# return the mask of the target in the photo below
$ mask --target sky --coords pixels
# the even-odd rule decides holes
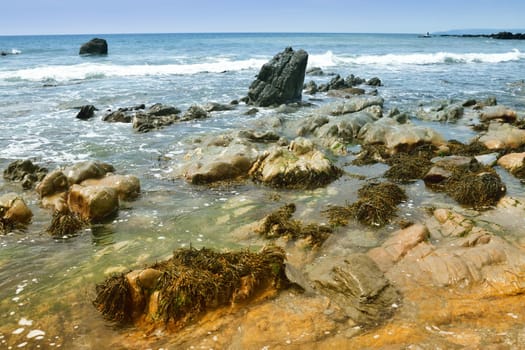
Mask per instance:
[[[463,29],[493,28],[500,29],[517,29],[525,27],[525,0],[313,0],[119,0],[1,0],[0,11],[0,35],[55,34],[161,33],[216,32],[339,32],[362,33],[421,33]]]

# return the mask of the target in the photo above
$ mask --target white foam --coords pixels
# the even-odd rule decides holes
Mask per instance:
[[[0,72],[0,80],[56,81],[60,82],[74,80],[81,80],[108,77],[155,76],[172,75],[188,75],[206,72],[215,73],[219,73],[227,71],[237,71],[251,69],[258,69],[267,61],[262,59],[251,59],[234,61],[226,58],[219,58],[209,62],[189,64],[139,65],[121,65],[102,63],[85,63],[73,65],[59,65],[47,66]]]
[[[309,67],[331,67],[337,65],[351,64],[360,65],[419,65],[442,64],[450,64],[461,63],[465,64],[478,63],[497,63],[513,61],[517,61],[525,58],[525,54],[520,52],[517,48],[511,51],[502,53],[460,53],[446,52],[424,53],[398,54],[372,55],[347,56],[334,54],[330,51],[320,55],[311,55],[309,58]]]

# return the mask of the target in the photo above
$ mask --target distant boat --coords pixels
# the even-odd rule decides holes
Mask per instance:
[[[430,38],[432,37],[428,31],[425,35],[420,35],[417,37],[422,38]]]

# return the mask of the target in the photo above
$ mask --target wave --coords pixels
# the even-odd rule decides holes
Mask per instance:
[[[439,64],[460,64],[483,63],[497,63],[522,60],[525,59],[525,54],[520,52],[517,48],[511,51],[502,53],[456,53],[448,52],[426,53],[398,54],[370,55],[349,56],[337,55],[330,51],[319,55],[310,55],[309,60],[309,66],[314,67],[330,67],[342,65],[426,65]]]
[[[47,82],[52,81],[61,82],[75,80],[82,80],[109,77],[157,76],[168,75],[190,75],[200,73],[219,73],[229,71],[238,71],[252,69],[259,69],[267,61],[263,59],[255,59],[239,60],[235,61],[223,58],[211,62],[190,64],[138,65],[122,65],[98,63],[85,63],[73,65],[63,65],[45,66],[23,69],[12,71],[0,71],[0,80],[12,81],[28,81]]]

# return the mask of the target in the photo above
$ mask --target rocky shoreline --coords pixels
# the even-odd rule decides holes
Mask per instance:
[[[500,174],[503,170],[519,180],[525,179],[525,125],[522,112],[498,105],[496,99],[445,102],[415,111],[384,110],[379,78],[365,79],[335,76],[326,84],[304,83],[305,76],[319,76],[323,72],[305,73],[307,53],[287,48],[262,68],[243,101],[249,106],[274,108],[275,113],[259,120],[256,127],[190,140],[190,150],[181,156],[165,156],[171,179],[184,179],[188,186],[224,186],[247,182],[281,191],[312,191],[355,176],[349,169],[381,164],[389,170],[363,179],[364,187],[354,189],[356,201],[326,205],[322,213],[327,223],[304,222],[294,216],[295,203],[286,203],[277,210],[230,233],[239,237],[251,237],[265,247],[258,252],[217,252],[203,248],[176,251],[171,259],[136,270],[100,277],[94,304],[103,316],[122,325],[134,325],[133,332],[112,344],[134,348],[145,347],[163,331],[171,346],[231,348],[403,348],[411,346],[444,348],[518,346],[525,335],[520,325],[525,314],[525,242],[507,239],[504,226],[479,218],[487,215],[521,217],[525,209],[523,199],[510,197]],[[27,161],[18,161],[4,170],[4,178],[38,194],[41,206],[49,210],[51,223],[48,230],[52,237],[73,237],[82,228],[115,216],[121,204],[141,196],[140,180],[134,175],[120,175],[112,165],[90,161],[51,171]],[[101,121],[131,123],[138,133],[172,127],[179,123],[208,118],[214,111],[239,108],[239,102],[190,107],[185,113],[173,106],[156,104],[149,107],[139,105],[105,112]],[[428,191],[442,193],[455,201],[455,206],[421,208],[426,214],[414,221],[401,220],[395,213],[411,199],[404,189],[419,180]],[[8,194],[0,196],[0,229],[5,233],[30,224],[32,215],[20,194]],[[386,225],[398,227],[374,247],[344,255],[337,247],[347,245],[346,228],[358,225],[374,232]],[[478,133],[468,144],[448,139],[426,124],[419,124],[415,120],[465,125]],[[318,91],[326,92],[335,100],[318,108],[302,103],[302,93],[312,95]],[[286,119],[285,108],[308,108],[310,115],[299,119]],[[77,117],[84,121],[97,115],[95,106],[83,107]],[[359,145],[354,152],[349,145]],[[218,339],[208,336],[218,332]]]

